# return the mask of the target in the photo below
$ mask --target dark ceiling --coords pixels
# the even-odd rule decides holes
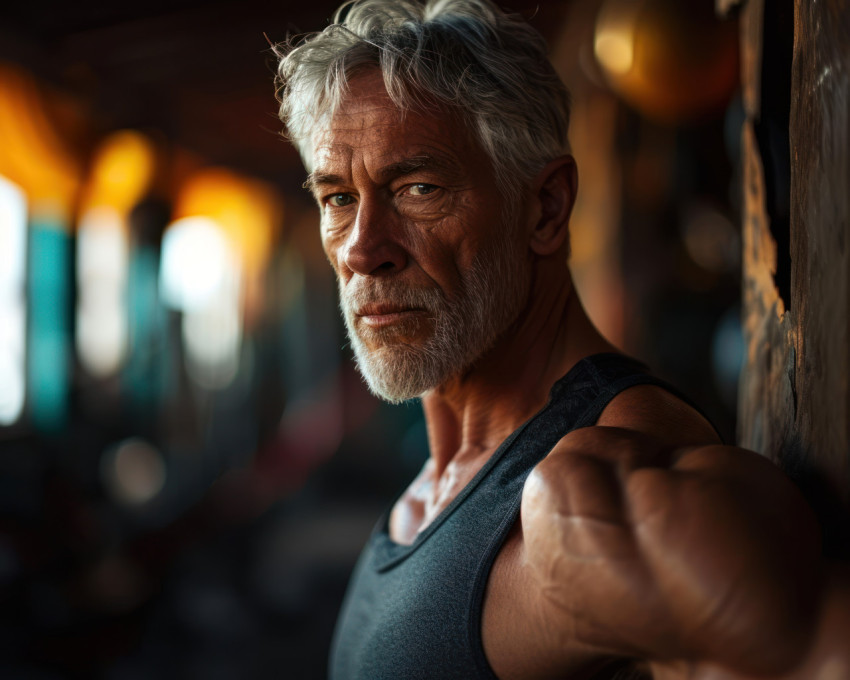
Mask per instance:
[[[159,0],[144,3],[95,1],[82,3],[21,1],[0,8],[0,58],[21,63],[44,80],[82,100],[95,119],[97,132],[126,127],[159,130],[176,143],[205,157],[209,162],[224,164],[279,182],[290,183],[293,175],[302,173],[295,154],[280,137],[273,83],[274,61],[267,40],[281,42],[291,35],[324,28],[337,3],[246,0],[213,3],[194,0]],[[523,14],[543,33],[560,25],[567,3],[563,0],[512,0],[510,8]]]

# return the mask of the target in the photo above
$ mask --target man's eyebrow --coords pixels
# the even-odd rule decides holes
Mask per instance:
[[[455,165],[448,160],[434,154],[418,154],[389,164],[379,169],[377,174],[380,182],[386,182],[398,177],[402,177],[423,169],[450,169]],[[302,186],[315,195],[321,186],[346,184],[346,180],[342,176],[332,173],[312,172],[307,177]]]
[[[312,172],[307,177],[302,187],[310,191],[315,195],[318,191],[319,186],[323,186],[344,183],[344,179],[341,176],[330,173],[322,173]]]
[[[421,154],[405,158],[385,166],[379,170],[379,176],[382,181],[387,181],[391,179],[408,175],[423,169],[439,169],[450,165],[439,158],[430,154]]]

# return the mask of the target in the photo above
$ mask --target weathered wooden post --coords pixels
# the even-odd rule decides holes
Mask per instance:
[[[746,120],[742,133],[744,270],[743,275],[744,327],[748,353],[740,385],[738,442],[775,460],[800,484],[821,516],[830,552],[848,550],[850,489],[850,3],[846,0],[746,0],[741,8],[742,80]],[[721,10],[736,3],[718,0]]]

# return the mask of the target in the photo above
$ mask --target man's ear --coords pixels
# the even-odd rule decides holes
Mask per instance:
[[[576,196],[578,181],[576,163],[572,156],[564,155],[550,161],[538,174],[534,187],[539,210],[539,218],[530,235],[530,247],[533,252],[542,256],[548,256],[558,251],[569,238],[569,221]]]

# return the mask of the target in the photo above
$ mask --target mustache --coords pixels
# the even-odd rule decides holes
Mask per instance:
[[[423,309],[428,312],[436,312],[444,305],[445,301],[443,294],[438,288],[415,287],[401,284],[397,281],[391,283],[381,279],[366,280],[361,279],[350,282],[344,289],[340,286],[340,304],[344,312],[357,314],[367,305],[386,304],[415,309]]]

